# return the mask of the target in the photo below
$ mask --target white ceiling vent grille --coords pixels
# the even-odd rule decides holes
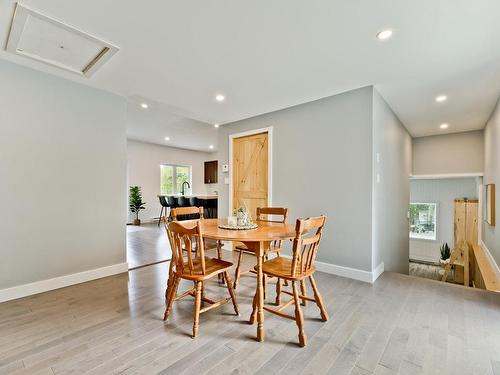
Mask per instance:
[[[21,5],[17,4],[14,14],[6,48],[7,51],[81,75],[88,78],[118,51],[117,47],[76,29]]]

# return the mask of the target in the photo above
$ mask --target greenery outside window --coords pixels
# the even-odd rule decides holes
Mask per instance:
[[[188,182],[191,187],[191,166],[169,165],[160,165],[161,173],[161,195],[169,195],[180,194],[182,191],[182,186],[184,182]],[[186,186],[186,193],[190,191]]]
[[[414,239],[435,240],[437,239],[437,226],[436,222],[437,216],[437,203],[410,203],[409,210],[410,231],[409,236]]]

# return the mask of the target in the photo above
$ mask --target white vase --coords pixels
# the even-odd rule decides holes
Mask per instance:
[[[248,211],[244,211],[242,212],[238,212],[237,215],[237,225],[240,226],[246,226],[249,224],[250,218]]]

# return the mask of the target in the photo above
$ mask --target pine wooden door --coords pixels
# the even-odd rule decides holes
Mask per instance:
[[[268,132],[233,139],[232,172],[232,180],[233,208],[246,207],[252,215],[252,219],[255,219],[256,211],[257,207],[264,207],[268,205]]]
[[[466,241],[471,245],[478,243],[478,200],[471,200],[465,201],[461,199],[455,199],[455,210],[454,215],[455,219],[454,228],[454,246],[459,246],[461,242]]]

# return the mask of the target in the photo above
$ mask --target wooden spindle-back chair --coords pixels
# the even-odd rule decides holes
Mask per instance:
[[[163,320],[167,320],[172,308],[174,301],[187,295],[191,295],[195,298],[194,309],[193,338],[197,336],[199,321],[199,314],[205,312],[228,302],[231,300],[236,314],[239,315],[239,310],[233,290],[229,274],[229,270],[233,264],[224,260],[205,257],[203,242],[203,236],[199,219],[182,222],[172,222],[167,224],[168,235],[171,242],[172,250],[172,280],[170,292],[165,293],[168,297],[167,304]],[[222,273],[226,281],[230,297],[222,300],[216,301],[211,300],[202,295],[203,283],[207,280]],[[181,279],[185,279],[194,283],[194,288],[178,296],[177,291]],[[194,241],[195,241],[199,250],[198,256],[193,255],[191,251],[184,251],[184,249],[191,249]],[[201,301],[206,302],[210,305],[201,309]]]
[[[280,207],[259,207],[256,211],[256,220],[259,221],[271,222],[280,223],[286,223],[288,216],[288,209]],[[245,273],[252,272],[256,272],[252,269],[245,271],[241,271],[241,262],[243,253],[251,254],[255,256],[255,253],[242,244],[236,246],[236,251],[239,251],[237,266],[235,272],[234,289],[236,289],[241,275]],[[274,240],[276,241],[271,242],[269,248],[265,251],[268,252],[276,253],[278,256],[283,247],[283,241],[279,240]],[[279,218],[273,219],[269,217],[270,215],[275,216],[279,216]]]
[[[171,209],[170,218],[174,221],[181,221],[197,219],[204,219],[204,207],[189,206],[191,207],[178,207]],[[214,245],[213,241],[208,240],[208,243],[204,241],[205,246],[205,250],[210,249],[215,247],[217,251],[218,258],[221,259],[222,255],[222,241],[217,241]],[[223,283],[224,279],[222,275],[219,275],[219,281]],[[195,242],[194,246],[195,246],[192,250],[197,253],[197,245]]]
[[[273,309],[268,307],[264,307],[265,310],[273,313],[296,321],[299,331],[299,342],[301,346],[306,346],[306,336],[304,332],[304,320],[300,305],[300,300],[304,305],[306,300],[316,302],[320,311],[323,322],[329,319],[321,296],[319,292],[313,275],[315,271],[315,262],[326,218],[325,216],[321,216],[304,219],[298,219],[296,223],[296,236],[293,241],[293,254],[291,259],[283,257],[277,257],[264,262],[262,268],[264,275],[273,276],[278,278],[276,286],[276,304],[279,308]],[[314,298],[309,298],[306,294],[305,279],[309,279],[314,294]],[[292,285],[292,291],[282,291],[281,279],[290,281]],[[295,316],[288,315],[282,312],[286,308],[294,303],[295,306]],[[281,306],[280,296],[282,292],[294,297]],[[298,291],[297,282],[301,282],[301,295]],[[256,307],[256,301],[254,298],[254,310]]]

